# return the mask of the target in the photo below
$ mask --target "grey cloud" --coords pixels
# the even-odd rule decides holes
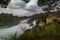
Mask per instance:
[[[19,0],[11,0],[11,2],[8,6],[8,8],[16,9],[20,9],[23,8],[29,11],[36,12],[42,11],[41,10],[41,8],[37,5],[37,1],[39,0],[30,0],[30,2],[28,3],[23,2],[25,1]]]
[[[11,0],[10,5],[9,3],[8,8],[14,9],[18,9],[26,7],[25,6],[25,2],[20,0]]]
[[[28,3],[23,2],[25,1],[17,0],[11,0],[11,1],[7,8],[0,8],[0,12],[2,12],[10,14],[11,13],[15,16],[20,16],[18,17],[25,16],[30,16],[35,14],[39,12],[39,13],[43,12],[41,7],[38,7],[36,2],[38,1],[36,0],[30,0],[30,2]]]

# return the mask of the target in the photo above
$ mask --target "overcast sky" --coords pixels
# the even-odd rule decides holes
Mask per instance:
[[[30,0],[30,2],[29,3],[25,3],[25,1],[19,0],[11,0],[11,1],[7,7],[8,8],[0,8],[0,12],[9,13],[13,13],[11,14],[16,15],[20,17],[21,16],[28,16],[33,15],[38,13],[45,12],[41,9],[45,7],[40,7],[37,5],[37,1],[39,0]],[[60,1],[56,3],[59,3],[56,5],[60,5]],[[60,6],[56,6],[57,9],[57,7],[60,8]],[[56,11],[56,10],[55,9],[55,11]]]
[[[19,0],[11,0],[11,1],[8,6],[7,8],[0,8],[0,12],[11,13],[14,15],[22,16],[26,15],[24,16],[29,16],[35,14],[36,13],[43,12],[41,6],[40,8],[37,4],[37,0],[30,0],[30,2],[28,3],[23,2],[25,1]]]

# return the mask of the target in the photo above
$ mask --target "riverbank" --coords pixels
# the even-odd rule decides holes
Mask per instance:
[[[30,17],[28,17],[29,18],[31,17],[32,19],[36,21],[36,25],[30,29],[25,30],[24,33],[22,35],[20,35],[17,37],[17,33],[14,35],[13,36],[10,36],[10,38],[7,38],[8,40],[11,39],[11,40],[60,40],[60,20],[58,20],[54,18],[59,18],[59,14],[60,12],[50,12],[45,14],[41,14],[41,16],[40,15],[30,16]],[[28,20],[31,21],[30,23],[32,22],[31,20]],[[46,20],[48,18],[49,20]],[[42,24],[45,23],[45,25]],[[51,22],[50,20],[52,20]],[[49,22],[47,23],[47,21]],[[32,23],[31,25],[33,25]],[[55,13],[55,16],[54,13]],[[56,15],[56,14],[58,14]],[[42,23],[42,22],[44,22]],[[53,14],[53,15],[52,14]],[[27,18],[27,17],[26,18]],[[53,19],[52,18],[53,18]],[[47,24],[46,23],[47,23]],[[42,25],[42,26],[41,25]],[[23,29],[24,30],[24,29]]]
[[[1,13],[0,16],[0,27],[7,26],[13,26],[19,24],[20,20],[19,17],[15,16],[14,16],[11,14],[6,13],[5,15],[5,13]]]

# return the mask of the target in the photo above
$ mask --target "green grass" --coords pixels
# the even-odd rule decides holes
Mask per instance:
[[[47,33],[48,34],[54,34],[56,31],[57,25],[54,23],[52,23],[50,24],[46,26],[45,25],[45,30]]]
[[[38,40],[36,39],[40,40],[42,37],[42,39],[46,37],[57,36],[59,36],[60,38],[60,24],[58,27],[58,25],[54,23],[50,23],[52,24],[49,24],[45,26],[41,27],[37,25],[33,28],[31,29],[26,30],[23,34],[23,35],[18,36],[20,37],[16,37],[16,33],[14,36],[10,36],[10,40]],[[9,38],[8,37],[8,39],[9,39]]]

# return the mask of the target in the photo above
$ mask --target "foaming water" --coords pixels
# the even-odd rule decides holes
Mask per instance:
[[[0,37],[4,37],[7,38],[7,37],[12,35],[16,33],[17,32],[19,34],[23,33],[25,29],[26,30],[30,28],[29,26],[30,25],[25,22],[20,22],[19,24],[11,27],[7,28],[0,29]]]
[[[26,22],[30,19],[27,19],[22,21],[19,23],[20,24],[7,28],[0,29],[0,38],[2,40],[1,38],[7,38],[12,35],[13,35],[17,32],[18,35],[22,34],[25,30],[30,29],[35,26],[36,21],[35,23],[35,20],[33,23],[34,25],[33,26],[29,26],[31,25]]]

